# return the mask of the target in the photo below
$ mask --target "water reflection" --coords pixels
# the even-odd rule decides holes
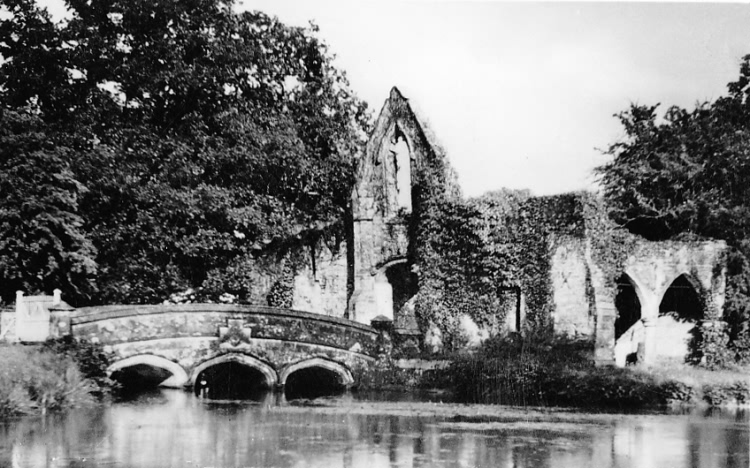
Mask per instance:
[[[156,391],[123,400],[111,406],[40,418],[29,418],[0,423],[0,466],[21,467],[82,467],[107,465],[121,467],[209,466],[216,467],[408,467],[439,466],[524,468],[607,467],[746,468],[750,462],[748,454],[748,414],[610,416],[586,423],[556,422],[553,413],[549,421],[514,420],[501,423],[468,423],[449,418],[404,416],[390,414],[355,414],[360,402],[350,398],[347,404],[353,411],[328,412],[316,407],[284,406],[283,395],[270,393],[262,401],[242,404],[204,401],[181,391]]]

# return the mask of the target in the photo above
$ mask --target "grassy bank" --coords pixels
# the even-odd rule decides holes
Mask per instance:
[[[107,383],[105,374],[106,360],[93,346],[67,341],[54,341],[38,346],[8,345],[0,345],[0,417],[17,414],[45,413],[53,410],[64,409],[91,404],[106,391]]]
[[[646,368],[630,367],[626,368],[596,367],[592,363],[589,345],[561,340],[524,340],[517,337],[491,340],[473,354],[450,356],[451,364],[447,369],[421,373],[417,371],[399,369],[392,363],[386,362],[362,374],[361,387],[368,389],[420,388],[442,388],[450,391],[458,401],[474,403],[531,406],[564,406],[596,408],[631,409],[654,407],[672,403],[710,406],[745,404],[750,403],[750,378],[745,370],[727,371],[711,371],[686,365]]]

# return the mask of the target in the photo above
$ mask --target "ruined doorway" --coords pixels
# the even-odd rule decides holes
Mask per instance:
[[[375,291],[377,307],[377,315],[392,320],[396,329],[412,329],[416,323],[410,301],[417,291],[417,276],[411,272],[411,268],[406,259],[400,259],[387,264],[380,269],[375,277]]]
[[[615,306],[617,313],[617,317],[615,321],[615,340],[618,340],[641,319],[641,305],[636,291],[629,277],[625,273],[616,280],[617,290],[617,294],[615,298]]]
[[[659,307],[659,314],[657,324],[658,345],[655,350],[656,356],[662,360],[684,361],[688,356],[693,355],[698,351],[698,346],[701,340],[699,323],[704,317],[704,309],[703,302],[698,291],[688,277],[683,274],[676,278],[665,292]]]
[[[417,278],[415,274],[411,272],[410,265],[406,262],[402,262],[393,265],[385,270],[385,275],[391,287],[392,307],[394,321],[397,322],[399,318],[399,314],[407,303],[417,292]]]
[[[645,332],[642,320],[642,306],[636,288],[629,275],[623,274],[616,280],[617,292],[614,302],[617,314],[614,326],[615,347],[614,351],[616,364],[621,367],[630,364],[635,364],[642,358],[645,351]]]

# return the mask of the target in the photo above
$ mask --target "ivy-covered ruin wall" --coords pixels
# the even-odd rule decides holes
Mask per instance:
[[[637,238],[609,220],[605,204],[595,194],[582,192],[534,198],[528,191],[502,190],[464,200],[447,156],[413,106],[394,88],[386,101],[369,140],[358,160],[350,217],[344,221],[345,227],[291,249],[254,275],[255,301],[348,318],[368,324],[373,320],[390,323],[397,349],[452,351],[476,344],[489,336],[514,332],[545,335],[563,335],[590,343],[597,362],[614,362],[617,283],[624,273],[647,278],[659,298],[664,285],[683,273],[702,278],[704,296],[712,305],[723,301],[722,245],[698,240],[659,245]],[[711,306],[706,318],[720,316]]]

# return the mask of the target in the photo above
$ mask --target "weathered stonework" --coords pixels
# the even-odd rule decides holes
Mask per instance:
[[[461,198],[454,176],[445,161],[445,152],[406,98],[394,87],[381,111],[365,149],[359,157],[351,202],[351,224],[346,226],[347,240],[331,246],[322,236],[314,245],[300,245],[282,258],[256,259],[265,263],[252,278],[254,306],[199,304],[176,306],[113,306],[74,310],[60,301],[59,295],[18,299],[16,311],[0,311],[0,340],[38,340],[70,334],[97,340],[110,348],[122,366],[140,362],[162,366],[184,382],[196,368],[231,357],[262,370],[268,381],[279,383],[293,366],[307,365],[330,366],[343,373],[377,355],[377,333],[368,325],[375,319],[394,334],[393,344],[416,350],[418,342],[437,347],[443,338],[434,330],[419,329],[415,315],[415,297],[420,287],[415,259],[418,247],[414,230],[423,202]],[[631,283],[641,307],[639,319],[616,341],[617,291],[606,265],[600,265],[594,247],[597,234],[589,233],[579,193],[552,198],[538,197],[542,211],[532,213],[550,221],[543,232],[547,250],[539,257],[537,244],[529,255],[549,276],[525,277],[497,292],[506,299],[496,321],[485,320],[492,325],[481,329],[467,314],[460,317],[456,325],[470,346],[496,333],[524,332],[540,314],[549,319],[554,333],[591,342],[597,364],[623,364],[627,356],[639,351],[647,363],[664,356],[674,358],[684,353],[685,324],[665,319],[658,307],[674,279],[684,276],[700,298],[703,322],[713,327],[723,314],[725,282],[724,242],[650,242],[638,239],[619,273]],[[262,306],[276,300],[284,303],[277,309]],[[425,325],[431,317],[420,317]]]
[[[297,343],[306,343],[349,350],[354,349],[365,355],[375,355],[377,334],[371,327],[355,324],[350,321],[297,311],[264,307],[209,304],[190,304],[184,305],[91,307],[79,309],[71,316],[72,333],[76,336],[97,341],[105,345],[172,338],[207,337],[220,338],[221,329],[230,327],[240,321],[242,328],[250,329],[252,338],[259,339],[274,339]]]
[[[0,309],[0,341],[12,343],[17,342],[16,329],[16,317],[15,310],[11,309]]]
[[[552,318],[555,332],[579,339],[593,339],[596,333],[596,307],[592,302],[593,298],[587,296],[587,292],[590,288],[592,279],[589,265],[586,260],[586,243],[584,239],[568,236],[557,239],[551,247],[551,269],[550,273],[553,293],[554,307]]]
[[[637,352],[639,344],[642,348],[642,360],[647,364],[663,359],[684,360],[692,326],[660,316],[659,308],[668,288],[680,275],[689,278],[701,300],[704,319],[720,319],[723,309],[725,289],[724,253],[727,245],[722,241],[684,242],[667,241],[659,242],[637,240],[621,271],[633,285],[640,304],[640,318],[630,332],[615,341],[615,321],[619,315],[614,301],[617,291],[608,286],[601,267],[591,255],[590,238],[559,235],[551,245],[551,285],[554,301],[553,320],[555,332],[576,338],[590,339],[594,342],[596,360],[603,364],[625,365],[627,356]]]
[[[71,315],[71,331],[74,336],[101,343],[112,356],[112,370],[120,369],[124,365],[146,364],[168,370],[173,376],[167,384],[173,386],[192,385],[201,369],[212,363],[235,360],[257,368],[267,375],[269,384],[283,385],[292,368],[321,367],[330,369],[341,374],[343,383],[352,384],[351,372],[359,367],[369,365],[378,351],[378,334],[374,329],[345,320],[296,311],[264,307],[205,304],[184,305],[91,307],[79,309]]]
[[[315,249],[315,268],[310,262],[296,272],[293,282],[292,309],[309,311],[335,317],[344,317],[346,313],[348,270],[346,254],[347,245],[343,243],[335,253],[331,251],[324,241],[320,239]]]
[[[380,113],[370,138],[358,162],[357,175],[352,197],[353,232],[354,236],[353,257],[354,291],[349,305],[350,317],[366,324],[379,315],[395,321],[400,332],[406,334],[415,331],[416,322],[412,316],[403,318],[414,310],[394,308],[393,287],[399,287],[388,278],[388,268],[405,263],[409,272],[413,265],[413,244],[412,222],[419,213],[421,200],[438,187],[456,187],[454,173],[447,171],[438,176],[450,180],[451,184],[435,184],[425,176],[428,168],[435,165],[435,161],[445,159],[445,154],[428,127],[397,89],[393,88]],[[397,299],[405,304],[410,297]],[[458,196],[457,192],[449,195]]]

